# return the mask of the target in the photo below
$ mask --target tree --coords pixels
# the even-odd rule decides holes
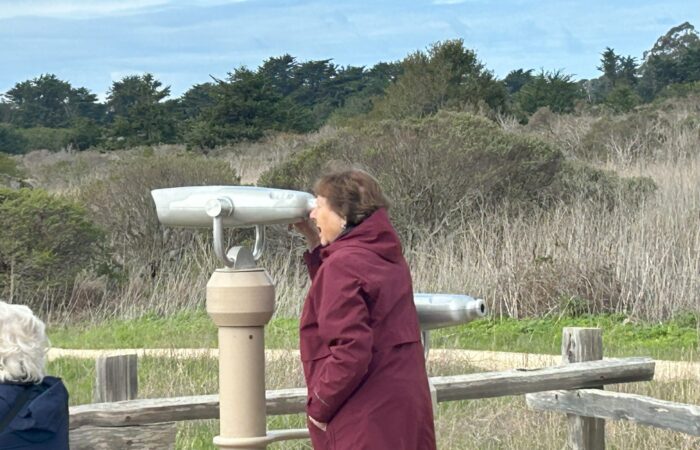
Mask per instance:
[[[526,84],[533,79],[532,71],[533,73],[533,69],[526,70],[520,69],[516,69],[518,70],[513,70],[504,78],[503,82],[508,92],[508,94],[512,95],[516,93]]]
[[[418,51],[405,58],[401,63],[402,73],[395,82],[387,87],[386,96],[377,102],[372,114],[379,118],[398,118],[430,115],[441,109],[462,109],[466,107],[475,107],[483,104],[493,109],[501,109],[505,106],[506,92],[504,85],[496,80],[492,72],[486,70],[473,51],[465,48],[462,39],[435,43],[426,52]]]
[[[637,76],[638,70],[638,65],[635,57],[630,56],[620,58],[618,73],[618,77],[619,81],[624,83],[631,87],[637,86],[638,80]]]
[[[196,84],[183,94],[177,101],[176,109],[178,113],[178,118],[188,119],[192,119],[197,117],[205,110],[212,107],[215,102],[214,94],[215,88],[215,84],[210,83]]]
[[[2,101],[2,97],[0,94],[0,123],[8,123],[10,122],[11,114],[11,104],[10,104],[6,102]]]
[[[573,111],[576,100],[583,98],[583,92],[579,84],[573,81],[571,75],[564,74],[560,71],[548,72],[542,71],[541,73],[533,77],[533,79],[522,87],[515,97],[517,106],[523,111],[530,114],[534,113],[538,109],[545,106],[549,107],[553,112],[564,113]]]
[[[239,67],[229,74],[228,79],[219,81],[212,92],[215,101],[211,108],[204,111],[200,120],[192,123],[188,135],[187,142],[191,145],[208,147],[227,142],[234,142],[242,140],[255,140],[261,138],[266,130],[305,132],[311,130],[311,121],[308,111],[293,102],[289,96],[284,97],[272,83],[268,83],[264,76],[245,67]]]
[[[640,84],[640,94],[647,100],[651,100],[665,87],[672,84],[685,83],[700,80],[700,37],[693,26],[688,21],[680,25],[672,28],[663,36],[658,39],[650,51],[644,52],[644,61],[641,67],[642,77]]]
[[[258,70],[258,74],[270,82],[273,88],[282,96],[287,96],[299,88],[303,81],[298,72],[299,66],[294,57],[288,54],[277,57],[272,57],[266,60]]]
[[[162,87],[162,83],[149,73],[140,76],[136,75],[127,76],[113,83],[107,97],[108,114],[112,122],[112,136],[123,139],[127,145],[148,144],[167,142],[172,142],[175,137],[175,129],[174,118],[170,115],[161,101],[170,94],[170,86]]]
[[[368,113],[372,110],[376,102],[384,95],[387,88],[390,84],[395,83],[399,76],[404,72],[400,62],[394,62],[390,63],[380,62],[368,70],[362,69],[361,74],[358,74],[359,78],[352,77],[353,79],[344,90],[344,96],[341,106],[334,110],[329,119],[331,123],[342,124],[347,124],[349,120]],[[358,71],[362,68],[350,68],[343,69],[343,71]]]
[[[102,111],[97,103],[97,97],[85,88],[74,89],[70,83],[61,80],[52,74],[45,74],[34,79],[17,83],[13,88],[6,92],[5,96],[10,106],[10,122],[24,128],[41,126],[54,128],[70,126],[72,120],[81,117],[100,120]]]
[[[620,56],[616,55],[613,49],[607,46],[606,49],[601,55],[601,65],[596,68],[603,73],[603,75],[609,82],[612,88],[615,86],[619,76],[620,64],[621,60]]]
[[[339,73],[339,67],[332,63],[330,59],[325,60],[312,60],[301,63],[294,70],[294,76],[298,87],[289,95],[291,102],[307,110],[310,121],[308,125],[309,129],[319,128],[325,121],[332,111],[342,105],[344,98],[339,98],[339,90],[348,79]]]
[[[104,122],[106,111],[106,106],[97,102],[97,96],[85,88],[73,89],[71,92],[68,105],[70,120],[75,120],[79,118],[89,120],[93,122]]]
[[[601,65],[596,68],[604,74],[592,83],[587,84],[588,89],[589,99],[595,103],[603,102],[618,112],[625,112],[629,110],[640,103],[641,99],[634,89],[637,84],[637,66],[635,58],[631,56],[623,57],[616,54],[612,48],[606,47],[605,51],[601,54]]]

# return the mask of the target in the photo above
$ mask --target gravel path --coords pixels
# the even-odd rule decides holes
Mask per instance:
[[[429,361],[444,363],[462,363],[487,371],[499,371],[515,369],[533,369],[561,364],[561,357],[557,355],[519,353],[445,349],[431,349],[429,355]],[[94,359],[99,356],[136,353],[139,357],[146,356],[181,358],[218,358],[218,349],[185,348],[177,349],[131,349],[97,350],[51,348],[49,352],[49,360],[63,357],[86,358]],[[656,360],[655,380],[666,381],[681,379],[693,379],[700,380],[700,362]],[[299,350],[273,350],[266,350],[266,360],[271,361],[291,358],[299,360]]]

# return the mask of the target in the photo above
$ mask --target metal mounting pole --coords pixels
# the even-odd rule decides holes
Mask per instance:
[[[216,199],[208,203],[207,210],[213,221],[214,251],[227,267],[215,271],[207,284],[206,307],[208,313],[218,328],[219,358],[220,434],[214,438],[214,444],[222,449],[264,449],[270,442],[308,437],[308,430],[279,430],[267,433],[266,422],[264,328],[272,316],[274,309],[275,289],[272,279],[263,268],[258,268],[255,261],[260,258],[264,247],[264,228],[256,225],[256,240],[254,253],[242,245],[226,251],[223,242],[223,217],[233,213],[233,205],[225,199]]]

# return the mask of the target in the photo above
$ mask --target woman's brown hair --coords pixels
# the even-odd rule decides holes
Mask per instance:
[[[323,176],[316,182],[313,190],[315,195],[325,197],[331,208],[338,214],[346,219],[348,225],[356,225],[380,208],[389,208],[389,203],[383,193],[377,180],[365,171],[356,169],[331,172]]]

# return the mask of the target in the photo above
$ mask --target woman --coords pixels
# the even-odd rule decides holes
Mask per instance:
[[[59,450],[68,449],[68,392],[60,379],[44,375],[44,368],[48,344],[44,323],[34,316],[27,306],[10,304],[0,301],[0,449],[7,450],[12,449]]]
[[[307,412],[310,433],[314,449],[393,450],[435,449],[433,414],[416,310],[413,301],[411,276],[397,235],[388,218],[388,203],[375,179],[359,169],[328,174],[318,181],[314,189],[317,202],[309,221],[296,224],[296,228],[305,236],[310,250],[303,255],[313,282],[306,298],[300,324],[300,349],[308,391]]]

